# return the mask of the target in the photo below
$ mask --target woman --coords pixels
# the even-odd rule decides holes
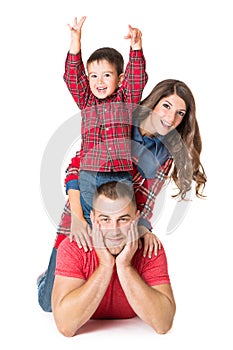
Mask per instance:
[[[185,83],[177,80],[168,79],[157,84],[148,96],[141,103],[134,113],[134,124],[132,128],[132,156],[134,163],[134,168],[132,172],[133,184],[138,208],[142,215],[139,223],[140,233],[146,242],[144,246],[144,253],[152,254],[152,250],[157,251],[156,236],[150,232],[151,226],[149,221],[153,213],[154,204],[155,200],[170,172],[170,177],[175,183],[178,189],[177,196],[185,199],[187,192],[191,189],[192,181],[195,181],[196,196],[201,198],[207,179],[202,165],[200,161],[200,156],[202,145],[196,114],[195,101],[191,91]],[[67,193],[69,198],[63,212],[57,234],[48,269],[38,280],[38,294],[40,306],[46,311],[51,311],[51,295],[54,277],[54,271],[56,263],[56,252],[60,243],[67,235],[74,236],[78,245],[86,250],[93,248],[90,238],[89,213],[91,208],[86,206],[78,189],[78,184],[80,152],[77,152],[76,157],[72,158],[71,163],[67,170],[67,175],[65,180]]]

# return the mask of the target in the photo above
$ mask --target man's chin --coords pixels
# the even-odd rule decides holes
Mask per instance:
[[[122,246],[119,246],[115,247],[108,247],[109,252],[114,256],[116,256],[120,254],[124,247]]]

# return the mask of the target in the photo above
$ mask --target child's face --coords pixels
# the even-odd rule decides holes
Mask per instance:
[[[99,99],[103,99],[113,94],[120,85],[123,78],[123,74],[118,77],[117,71],[114,65],[110,64],[107,60],[102,60],[100,61],[94,61],[89,64],[87,68],[89,80],[90,88],[93,94]]]

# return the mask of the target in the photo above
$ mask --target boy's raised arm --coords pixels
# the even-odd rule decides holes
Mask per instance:
[[[69,52],[72,54],[77,54],[81,49],[81,31],[84,21],[85,23],[86,17],[87,16],[82,16],[78,23],[77,21],[77,17],[74,18],[74,21],[72,27],[69,23],[68,26],[71,32],[71,39],[70,48]]]

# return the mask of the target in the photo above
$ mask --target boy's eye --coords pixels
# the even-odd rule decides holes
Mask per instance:
[[[97,78],[97,75],[95,74],[91,74],[89,77],[93,79]]]
[[[106,78],[110,77],[110,73],[106,73],[105,75],[104,73],[104,77],[108,77]]]

